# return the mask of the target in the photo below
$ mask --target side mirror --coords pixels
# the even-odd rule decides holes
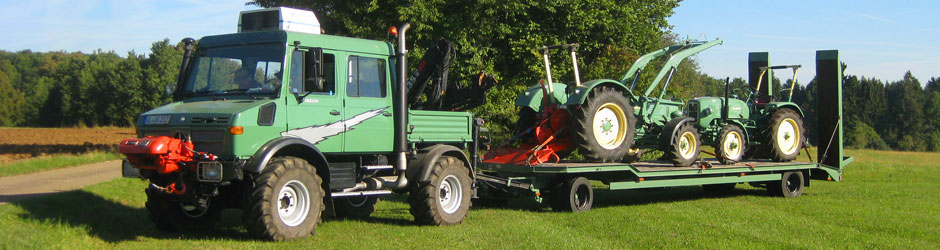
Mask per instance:
[[[323,90],[323,85],[322,81],[323,75],[323,54],[322,48],[313,48],[305,53],[305,70],[304,74],[305,80],[305,84],[304,91],[309,92],[319,92]]]
[[[177,85],[176,87],[176,83],[170,82],[165,85],[165,90],[167,95],[171,95],[172,96],[175,92]]]

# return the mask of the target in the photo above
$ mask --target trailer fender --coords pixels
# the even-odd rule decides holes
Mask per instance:
[[[727,120],[728,123],[738,126],[742,131],[745,134],[743,135],[745,140],[749,140],[750,136],[748,132],[748,131],[744,125],[744,124],[737,120]],[[747,143],[747,141],[744,142]]]
[[[694,121],[694,118],[688,117],[681,117],[677,118],[674,118],[664,125],[662,132],[660,135],[660,146],[664,148],[669,146],[673,140],[679,128],[686,123]]]
[[[580,105],[584,103],[590,92],[595,88],[599,86],[609,86],[617,90],[622,92],[631,104],[635,102],[633,94],[628,88],[617,81],[606,79],[596,79],[584,83],[580,86],[575,88],[574,92],[567,98],[566,106],[576,105]]]
[[[542,105],[543,93],[541,85],[536,85],[528,88],[520,95],[516,99],[514,104],[518,107],[529,107],[538,112],[542,111],[540,109]],[[567,99],[567,96],[564,90],[566,87],[566,85],[561,83],[554,83],[553,86],[556,91],[553,94],[557,103],[566,103]]]
[[[470,171],[470,162],[467,156],[458,148],[450,145],[438,144],[423,148],[418,151],[417,159],[410,162],[406,171],[406,176],[410,183],[416,183],[428,181],[434,163],[442,156],[450,156],[455,157],[462,161]],[[474,173],[470,172],[471,179],[474,179]]]

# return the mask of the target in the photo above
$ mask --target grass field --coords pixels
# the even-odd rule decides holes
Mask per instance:
[[[515,200],[506,208],[474,208],[464,224],[448,227],[414,226],[403,196],[393,196],[380,203],[372,219],[362,221],[325,220],[314,237],[288,242],[267,242],[251,240],[241,227],[239,211],[227,211],[217,231],[201,235],[184,235],[160,233],[151,224],[143,207],[145,182],[134,179],[120,179],[69,192],[0,205],[0,248],[198,248],[394,248],[485,248],[706,248],[710,249],[793,248],[849,248],[939,249],[940,243],[940,154],[873,151],[849,151],[857,160],[845,170],[845,182],[814,181],[801,198],[787,199],[766,196],[764,191],[740,183],[734,195],[711,195],[703,192],[699,186],[646,191],[618,191],[598,190],[594,209],[585,213],[557,213],[525,200]]]

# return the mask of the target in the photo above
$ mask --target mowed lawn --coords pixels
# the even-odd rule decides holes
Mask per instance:
[[[134,179],[120,179],[88,187],[82,190],[31,199],[0,206],[0,248],[177,248],[361,248],[402,249],[473,248],[689,248],[725,249],[778,248],[850,248],[940,249],[940,153],[911,153],[861,150],[848,152],[857,159],[845,172],[845,180],[841,182],[813,181],[801,198],[789,199],[766,196],[764,191],[741,183],[732,195],[707,195],[699,186],[645,191],[618,191],[598,190],[594,209],[585,213],[557,213],[526,200],[514,200],[508,208],[474,208],[464,224],[448,227],[414,226],[403,196],[392,196],[381,202],[372,219],[361,221],[327,220],[319,226],[317,234],[305,239],[286,242],[267,242],[250,239],[241,227],[240,213],[236,210],[226,211],[217,231],[195,235],[159,233],[149,221],[143,205],[146,182]]]

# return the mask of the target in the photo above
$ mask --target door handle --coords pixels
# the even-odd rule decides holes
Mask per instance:
[[[341,114],[340,111],[334,110],[329,113],[332,115],[339,115]]]
[[[388,112],[383,112],[382,115],[386,117],[391,117],[392,115],[392,113]]]

